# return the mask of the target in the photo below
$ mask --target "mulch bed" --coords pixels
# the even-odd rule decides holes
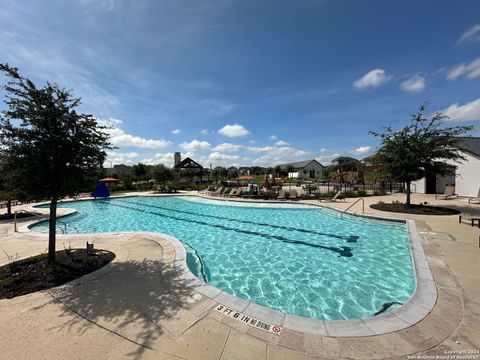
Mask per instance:
[[[0,221],[3,220],[12,220],[14,219],[14,215],[13,213],[9,215],[7,214],[1,214],[0,217]],[[21,218],[25,218],[33,216],[32,214],[19,212],[18,214],[17,212],[17,219]]]
[[[0,299],[8,299],[57,286],[78,278],[102,267],[109,263],[115,258],[115,254],[111,252],[103,250],[95,250],[94,254],[88,255],[86,249],[72,249],[69,255],[65,250],[56,251],[56,263],[52,265],[48,264],[48,254],[42,254],[16,261],[13,261],[6,265],[0,267]]]
[[[400,203],[384,203],[382,204],[373,204],[369,206],[372,208],[378,210],[390,212],[402,213],[406,213],[418,215],[454,215],[462,213],[457,210],[449,208],[433,206],[412,204],[407,207],[406,204]]]

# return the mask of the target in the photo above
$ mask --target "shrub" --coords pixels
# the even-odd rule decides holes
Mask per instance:
[[[359,190],[357,194],[359,197],[365,197],[367,196],[367,192],[364,190]]]

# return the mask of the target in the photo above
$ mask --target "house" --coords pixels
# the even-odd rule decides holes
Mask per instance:
[[[288,178],[309,179],[319,178],[323,177],[324,171],[324,166],[314,159],[297,162],[289,163],[279,165],[283,173],[288,173]]]
[[[441,175],[432,174],[420,180],[413,182],[411,188],[412,192],[429,194],[444,193],[445,185],[454,185],[456,194],[460,196],[472,197],[477,196],[480,185],[480,137],[461,137],[459,147],[465,160],[459,163],[448,161],[446,162],[456,167],[455,175],[439,176]]]

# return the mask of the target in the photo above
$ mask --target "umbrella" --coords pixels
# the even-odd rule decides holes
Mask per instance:
[[[102,182],[117,182],[120,180],[113,178],[102,178],[104,179],[100,179],[97,181]]]
[[[243,175],[245,176],[240,176],[236,179],[241,180],[251,180],[255,179],[255,177],[250,175]]]

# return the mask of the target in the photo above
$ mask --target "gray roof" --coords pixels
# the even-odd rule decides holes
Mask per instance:
[[[312,159],[311,160],[307,160],[303,161],[288,163],[279,165],[282,169],[286,169],[287,167],[292,166],[296,169],[300,169],[303,168],[312,162],[316,162],[317,163],[321,166],[323,167],[324,166],[317,161],[318,160]]]
[[[462,137],[461,136],[460,141],[458,146],[463,150],[468,153],[477,157],[480,157],[480,137]]]

